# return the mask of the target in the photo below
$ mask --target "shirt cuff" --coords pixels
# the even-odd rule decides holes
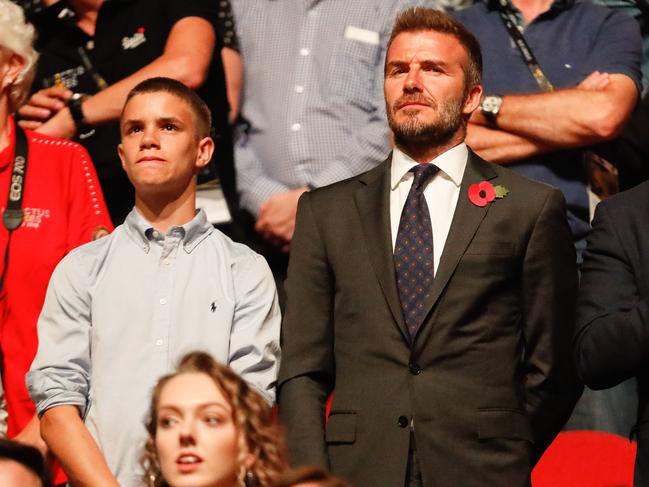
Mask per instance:
[[[39,417],[47,410],[60,405],[74,405],[78,407],[84,418],[88,404],[88,388],[87,381],[80,379],[77,373],[69,373],[62,375],[57,373],[45,372],[39,370],[27,372],[26,380],[27,388],[36,408],[37,413]]]

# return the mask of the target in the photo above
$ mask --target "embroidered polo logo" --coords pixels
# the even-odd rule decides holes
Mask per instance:
[[[213,313],[215,312],[217,308],[216,303],[216,301],[213,301],[210,308]]]
[[[85,68],[81,65],[56,73],[51,77],[44,79],[43,86],[47,88],[53,86],[73,89],[79,85],[79,78],[85,74],[86,72]]]
[[[123,37],[121,41],[122,47],[124,50],[133,49],[146,42],[145,31],[144,27],[139,27],[135,34],[129,37],[127,36]]]

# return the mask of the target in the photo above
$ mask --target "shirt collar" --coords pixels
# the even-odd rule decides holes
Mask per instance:
[[[440,170],[440,174],[453,182],[458,187],[460,186],[466,165],[468,156],[468,149],[465,143],[460,144],[448,150],[429,162],[436,165]],[[391,189],[394,190],[402,181],[407,179],[412,176],[410,169],[419,163],[397,148],[394,148],[392,156],[391,175]]]
[[[167,235],[180,235],[184,250],[189,254],[203,240],[212,232],[213,226],[208,222],[204,209],[199,209],[192,220],[181,226],[176,226],[172,227],[168,230]],[[166,236],[157,230],[140,214],[135,207],[126,218],[124,224],[125,231],[133,241],[147,253],[149,252],[152,241],[163,241]]]

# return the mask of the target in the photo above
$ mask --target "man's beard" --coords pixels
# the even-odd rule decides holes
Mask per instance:
[[[392,106],[387,108],[388,123],[393,132],[395,145],[406,148],[419,147],[425,148],[443,145],[449,141],[465,123],[464,116],[462,109],[465,100],[464,94],[461,99],[448,99],[439,104],[432,99],[421,95],[404,95],[395,101]],[[401,105],[412,101],[427,104],[437,111],[437,117],[434,121],[422,122],[417,119],[418,109],[402,110],[402,115],[406,115],[407,119],[402,122],[397,122],[393,115]]]

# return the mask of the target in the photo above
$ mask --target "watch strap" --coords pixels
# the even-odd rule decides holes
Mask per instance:
[[[83,101],[85,100],[85,96],[75,93],[68,102],[68,108],[78,130],[85,128],[88,126],[87,122],[83,113],[82,106]]]

